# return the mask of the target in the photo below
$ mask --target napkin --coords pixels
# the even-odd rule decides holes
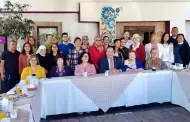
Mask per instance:
[[[6,112],[4,113],[8,112],[9,100],[7,98],[3,98],[1,102],[2,102],[2,108],[3,112]]]
[[[10,118],[2,118],[4,119],[0,120],[0,122],[10,122]]]

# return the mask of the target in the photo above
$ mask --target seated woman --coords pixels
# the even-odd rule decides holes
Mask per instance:
[[[30,57],[28,59],[28,67],[24,68],[21,74],[21,80],[23,80],[27,79],[28,76],[37,76],[35,77],[39,79],[42,78],[46,78],[45,69],[43,67],[39,66],[39,61],[36,55],[30,55]]]
[[[163,70],[168,68],[166,64],[162,61],[163,60],[159,58],[159,56],[158,52],[156,48],[152,48],[150,52],[151,56],[152,57],[147,58],[145,65],[145,69],[148,70],[152,69],[153,68],[157,69],[158,70]]]
[[[65,66],[64,65],[64,60],[63,56],[59,55],[57,57],[57,66],[52,67],[52,68],[50,72],[50,77],[58,77],[67,76],[71,76],[72,74],[71,69],[69,67]]]
[[[123,71],[127,71],[134,72],[142,71],[143,70],[143,66],[140,61],[136,60],[136,58],[135,51],[131,51],[133,50],[129,51],[129,59],[125,61],[125,65]]]
[[[92,62],[91,61],[90,54],[86,52],[84,52],[80,55],[79,59],[79,63],[80,64],[76,65],[75,70],[75,75],[83,75],[85,71],[86,73],[87,71],[87,75],[96,74],[96,70],[94,65],[90,63]]]

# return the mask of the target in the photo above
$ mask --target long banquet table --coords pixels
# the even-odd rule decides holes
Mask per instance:
[[[40,81],[39,85],[38,90],[33,98],[30,98],[27,103],[29,109],[31,105],[31,111],[30,122],[32,122],[33,117],[35,122],[39,122],[41,118],[46,118],[47,115],[53,115],[69,113],[78,112],[85,112],[96,111],[102,109],[105,113],[110,107],[124,106],[128,107],[129,106],[147,104],[155,102],[160,103],[167,102],[171,102],[174,104],[180,105],[184,107],[190,111],[190,106],[189,102],[190,98],[190,91],[187,86],[190,86],[190,81],[188,80],[190,73],[184,72],[162,71],[158,71],[154,72],[150,71],[145,71],[138,73],[128,73],[112,74],[106,77],[104,74],[99,74],[87,77],[87,78],[77,76],[56,78],[46,79]],[[21,101],[17,102],[17,106],[25,104],[22,99]]]

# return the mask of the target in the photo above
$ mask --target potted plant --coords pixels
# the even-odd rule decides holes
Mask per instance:
[[[3,36],[11,39],[12,40],[16,40],[16,41],[21,38],[21,39],[25,39],[29,34],[30,36],[31,31],[33,28],[33,24],[34,24],[33,20],[29,19],[25,17],[24,17],[22,13],[27,10],[28,6],[29,7],[31,6],[28,4],[13,3],[8,0],[6,0],[3,8],[0,8],[0,12],[1,11],[4,13],[2,18],[0,18],[0,36]]]

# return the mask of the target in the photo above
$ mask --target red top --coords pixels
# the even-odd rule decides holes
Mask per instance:
[[[139,48],[137,48],[135,52],[136,56],[136,59],[140,61],[142,64],[143,66],[145,62],[146,53],[145,52],[145,48],[143,44],[141,44],[140,43]],[[131,50],[133,50],[132,45],[130,47]]]
[[[92,63],[96,66],[97,66],[101,58],[103,58],[106,54],[105,47],[103,47],[103,51],[100,52],[94,45],[93,45],[89,47],[89,52],[91,57]]]
[[[21,74],[23,69],[26,67],[27,67],[27,60],[28,56],[23,54],[20,54],[19,57],[19,74]]]

